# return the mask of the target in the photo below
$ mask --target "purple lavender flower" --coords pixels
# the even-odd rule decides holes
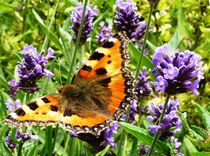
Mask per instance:
[[[8,82],[8,84],[10,88],[10,94],[11,92],[10,96],[12,97],[15,97],[17,92],[18,92],[19,88],[18,90],[19,83],[17,81],[13,80],[12,80]]]
[[[135,116],[138,112],[139,114],[138,103],[138,102],[135,98],[134,100],[130,101],[130,110],[129,114],[128,119],[129,122],[134,123],[135,121]],[[125,121],[126,119],[126,114],[123,114],[120,119],[120,121]]]
[[[93,9],[92,9],[90,5],[87,5],[85,14],[85,18],[84,22],[83,29],[80,41],[80,43],[84,44],[89,36],[90,36],[90,33],[93,27],[92,21],[93,21],[94,16],[97,16],[98,12],[95,6]],[[78,3],[77,7],[73,10],[70,20],[70,22],[74,23],[73,27],[72,28],[74,32],[75,33],[73,37],[73,41],[77,41],[76,40],[78,33],[82,17],[83,8],[84,8],[82,4],[80,3]]]
[[[112,25],[109,23],[108,27],[107,25],[106,27],[104,22],[102,22],[98,25],[100,25],[100,32],[97,36],[99,44],[100,43],[106,42],[109,38],[113,36],[112,29]]]
[[[143,45],[143,41],[140,42],[138,48],[139,46],[140,51],[142,51]],[[145,55],[149,55],[149,49],[146,48],[143,53]]]
[[[29,45],[24,46],[22,51],[21,54],[22,54],[24,58],[23,61],[18,63],[18,71],[20,79],[18,82],[14,80],[12,80],[8,83],[10,87],[11,95],[13,97],[14,97],[19,89],[22,90],[30,92],[33,92],[39,90],[39,88],[36,84],[36,82],[44,76],[48,77],[50,78],[54,76],[53,73],[46,69],[45,70],[45,66],[50,58],[54,58],[53,54],[54,52],[55,51],[51,48],[48,49],[48,53],[47,56],[43,57],[42,55],[37,53],[36,48],[31,45]]]
[[[10,149],[12,149],[16,148],[17,144],[13,141],[10,139],[10,134],[9,133],[5,134],[7,135],[5,141],[5,142]]]
[[[179,101],[177,100],[169,100],[162,123],[158,124],[160,125],[153,124],[155,125],[149,125],[149,131],[154,134],[156,134],[159,130],[160,132],[160,137],[162,138],[166,138],[180,131],[182,127],[182,123],[176,111],[177,110],[179,105]],[[151,103],[148,110],[149,116],[148,114],[147,119],[149,122],[153,122],[156,123],[159,119],[163,109],[164,104],[158,105],[158,106],[153,103]]]
[[[138,41],[143,38],[145,31],[146,26],[146,22],[139,17],[136,13],[137,9],[136,5],[130,0],[122,1],[124,0],[118,0],[116,1],[116,5],[119,10],[117,12],[116,10],[116,15],[114,21],[116,28],[120,31],[125,31],[127,35],[130,39],[134,41]]]
[[[150,153],[149,152],[149,151],[151,147],[148,145],[141,144],[138,152],[139,154],[139,156],[144,156]],[[156,150],[152,152],[154,154],[152,155],[157,155],[157,151]]]
[[[116,134],[118,129],[120,128],[117,122],[112,122],[111,126],[107,129],[104,131],[104,136],[106,144],[108,144],[112,146],[114,148],[116,148],[117,145],[114,141],[113,133],[114,134]]]
[[[138,98],[142,98],[150,95],[151,91],[152,91],[151,86],[151,84],[149,80],[149,73],[147,72],[145,67],[143,67],[142,72],[141,70],[138,77],[138,81],[136,85],[135,92],[135,93]]]
[[[21,139],[22,141],[26,141],[31,139],[32,140],[37,140],[38,138],[38,136],[37,135],[33,135],[26,133],[21,133],[18,129],[16,132],[16,139]]]
[[[179,142],[179,140],[173,136],[171,136],[170,139],[172,141],[174,145],[174,153],[175,151],[177,155],[180,156],[184,156],[184,154],[180,152],[179,151],[180,148],[182,144],[183,143]]]
[[[204,72],[203,73],[202,67],[201,56],[195,53],[188,50],[187,50],[182,53],[181,53],[177,51],[171,56],[168,54],[169,50],[169,46],[166,44],[162,46],[157,48],[153,57],[153,64],[156,66],[153,72],[157,78],[157,82],[154,82],[155,90],[156,92],[160,91],[161,92],[166,92],[169,94],[173,95],[178,93],[182,93],[190,91],[192,91],[195,95],[199,94],[198,90],[200,80],[204,78],[203,76]]]
[[[142,156],[143,156],[149,153],[150,146],[148,145],[141,144],[139,150],[139,155]]]
[[[6,104],[7,108],[10,112],[14,112],[16,110],[21,107],[21,103],[19,99],[18,99],[15,101],[13,101],[9,99],[7,99]]]
[[[69,135],[72,137],[78,137],[78,136],[75,132],[71,131],[70,130]]]
[[[31,139],[32,140],[38,140],[38,136],[36,135],[31,135],[27,133],[21,133],[18,129],[16,132],[15,138],[16,136],[16,139],[21,140],[24,142]],[[6,140],[5,141],[9,148],[14,149],[16,147],[17,143],[14,141],[10,139],[10,134],[11,136],[10,132],[7,132]]]
[[[134,122],[135,120],[135,116],[138,112],[138,101],[136,100],[132,100],[131,102],[130,109],[129,118],[128,118],[130,122]]]

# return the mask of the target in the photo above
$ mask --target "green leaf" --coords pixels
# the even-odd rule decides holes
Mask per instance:
[[[183,147],[186,148],[189,153],[189,155],[191,155],[196,152],[198,152],[196,148],[193,143],[192,143],[188,137],[189,136],[185,136],[183,140]]]
[[[207,138],[208,137],[208,133],[206,129],[205,131],[203,128],[193,125],[191,125],[191,129],[197,133],[197,134],[203,138]]]
[[[6,4],[2,3],[0,3],[0,13],[3,12],[9,12],[14,11],[14,8]]]
[[[123,122],[120,122],[121,127],[123,127],[126,131],[134,136],[139,140],[143,142],[145,145],[149,145],[151,146],[153,138],[153,137],[150,136],[149,132],[142,128],[138,127],[138,126]],[[158,140],[155,145],[155,149],[159,152],[165,154],[163,153],[168,153],[169,149],[169,148],[166,143],[162,142]]]
[[[206,39],[200,46],[195,49],[195,52],[197,52],[202,55],[203,58],[207,58],[207,60],[210,56],[210,39]]]
[[[191,155],[193,156],[210,156],[210,152],[196,152]]]
[[[176,31],[171,39],[168,43],[169,47],[170,47],[169,52],[169,54],[171,54],[175,53],[175,51],[178,47],[180,45],[181,41],[180,37],[177,31]]]
[[[198,112],[198,113],[201,117],[203,119],[204,123],[208,130],[209,128],[210,130],[210,113],[201,106],[194,101],[192,101],[192,103],[195,107]]]
[[[49,40],[51,41],[56,45],[58,49],[62,50],[63,47],[62,46],[59,40],[56,35],[49,30]],[[45,33],[47,33],[47,29],[48,29],[46,25],[45,25],[43,21],[36,11],[33,9],[32,10],[33,14],[36,19],[37,20],[39,24],[42,28]]]
[[[101,151],[100,152],[95,155],[97,156],[105,156],[109,150],[110,148],[110,146],[106,146],[106,148]]]
[[[150,49],[150,52],[151,50],[153,54],[154,53],[156,49],[156,46],[149,41],[147,40],[146,42],[147,44]]]
[[[0,87],[2,84],[2,86],[8,90],[9,90],[9,88],[7,80],[5,79],[3,71],[1,67],[0,68]]]
[[[130,42],[128,45],[128,48],[131,55],[131,64],[136,65],[137,65],[137,63],[140,57],[140,53],[141,53],[135,46],[134,44]],[[141,66],[142,67],[144,66],[148,68],[146,69],[153,69],[154,67],[154,66],[151,61],[147,56],[143,55]]]
[[[178,114],[182,122],[182,123],[184,130],[189,131],[190,129],[189,125],[186,118],[184,117],[183,113],[182,113],[179,111],[177,111]]]
[[[177,31],[179,35],[182,39],[182,37],[192,38],[192,34],[190,30],[189,31],[190,26],[189,25],[186,21],[185,19],[186,17],[184,16],[186,16],[183,10],[182,6],[182,2],[181,0],[179,1],[178,14],[178,22]]]

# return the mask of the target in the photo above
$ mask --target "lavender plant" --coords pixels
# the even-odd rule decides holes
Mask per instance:
[[[22,142],[24,142],[28,140],[38,140],[38,136],[37,135],[33,135],[26,133],[22,133],[18,130],[17,129],[15,136],[15,137],[17,141],[10,140],[12,139],[10,138],[11,136],[10,132],[7,132],[7,136],[6,137],[5,142],[10,149],[12,149],[16,148],[17,144],[17,143]]]
[[[17,91],[21,90],[32,93],[39,90],[40,89],[37,85],[36,82],[44,76],[50,78],[51,78],[55,75],[53,73],[46,69],[45,68],[46,65],[49,59],[54,58],[53,54],[54,52],[55,51],[51,48],[48,49],[48,52],[46,56],[45,57],[40,54],[38,54],[36,49],[34,46],[30,45],[25,45],[27,46],[24,46],[22,51],[21,52],[22,56],[23,54],[23,61],[18,63],[18,67],[19,79],[18,81],[14,80],[9,81],[8,85],[10,86],[11,96],[14,97],[16,96]]]
[[[178,129],[180,128],[181,124],[179,118],[173,110],[177,111],[175,110],[178,108],[173,108],[177,106],[177,103],[171,104],[174,106],[171,106],[170,99],[170,95],[174,95],[180,93],[185,93],[191,91],[196,95],[199,93],[197,89],[199,88],[199,82],[204,78],[203,75],[201,56],[191,51],[187,50],[182,53],[176,51],[173,55],[169,55],[169,46],[166,44],[157,48],[154,55],[152,60],[155,67],[153,72],[156,77],[156,82],[154,82],[155,90],[157,92],[162,92],[167,94],[166,98],[165,103],[158,108],[151,104],[150,112],[155,116],[149,116],[147,119],[150,121],[156,120],[158,124],[149,126],[149,129],[155,136],[153,140],[153,143],[150,150],[149,155],[151,155],[155,144],[158,137],[172,136],[175,133],[170,131],[170,128],[174,126]],[[168,133],[161,133],[165,128],[169,130]],[[158,120],[156,119],[159,113],[160,118]],[[161,114],[159,111],[157,110],[161,110]],[[172,113],[169,113],[169,109],[170,111]]]
[[[137,10],[137,8],[135,4],[130,0],[122,1],[124,0],[118,0],[116,1],[116,5],[119,10],[117,12],[116,10],[116,15],[114,19],[114,22],[116,27],[118,31],[125,31],[128,37],[133,41],[138,41],[143,38],[145,32],[146,26],[146,22],[138,16],[136,12]]]
[[[162,46],[157,48],[154,55],[153,56],[153,64],[156,66],[153,72],[157,79],[157,80],[154,84],[156,93],[157,92],[164,92],[169,94],[172,95],[180,93],[184,93],[190,91],[191,91],[196,95],[198,95],[199,82],[204,78],[203,74],[201,56],[195,53],[188,50],[187,50],[182,53],[176,51],[173,55],[169,56],[169,46],[166,44]]]
[[[102,22],[98,25],[100,25],[100,32],[97,36],[98,42],[101,43],[105,42],[106,41],[111,37],[113,36],[112,29],[112,25],[109,23],[108,27],[107,25],[106,27],[104,22]]]
[[[93,28],[93,23],[92,23],[95,16],[97,16],[98,12],[96,7],[95,6],[92,10],[91,5],[88,5],[86,9],[84,23],[82,32],[81,36],[80,43],[83,44],[85,43],[88,37],[90,37],[90,33]],[[74,24],[73,27],[71,27],[74,32],[73,41],[77,42],[76,41],[76,39],[78,35],[80,24],[82,19],[83,5],[80,3],[79,2],[77,6],[73,11],[70,19],[70,23],[71,22]]]
[[[153,103],[150,104],[148,110],[148,114],[147,119],[149,122],[153,122],[154,124],[149,125],[149,131],[154,134],[158,134],[156,133],[159,132],[159,137],[162,138],[167,138],[174,135],[175,134],[180,131],[182,127],[182,123],[180,118],[177,113],[178,107],[180,103],[179,100],[175,99],[177,100],[169,100],[165,113],[163,118],[162,123],[161,123],[157,125],[155,123],[158,121],[163,110],[164,104],[157,105]]]

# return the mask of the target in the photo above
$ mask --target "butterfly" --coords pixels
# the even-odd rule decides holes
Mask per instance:
[[[129,60],[129,56],[127,50],[128,39],[124,32],[120,32],[102,44],[89,58],[86,63],[74,76],[72,83],[61,87],[57,90],[60,92],[51,94],[38,98],[33,101],[21,106],[22,107],[7,115],[6,122],[16,126],[27,126],[29,123],[42,126],[59,124],[61,126],[66,130],[78,135],[89,133],[95,136],[100,135],[102,131],[109,127],[112,121],[120,119],[125,112],[127,107],[134,96],[133,90],[134,86],[134,79],[130,71],[127,67]]]

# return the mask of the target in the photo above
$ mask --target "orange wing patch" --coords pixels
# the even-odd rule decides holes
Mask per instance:
[[[108,108],[114,115],[115,113],[115,118],[118,119],[123,115],[125,111],[127,106],[130,102],[132,98],[130,97],[132,97],[133,79],[129,78],[126,78],[122,75],[124,74],[120,74],[116,76],[113,76],[111,80],[112,80],[107,87],[111,89],[112,93],[111,99],[109,105],[108,103]]]
[[[104,75],[113,76],[121,72],[122,64],[124,60],[122,58],[121,50],[122,46],[122,42],[119,40],[115,38],[113,38],[103,44],[105,45],[97,49],[96,50],[90,57],[88,61],[86,63],[81,69],[78,74],[80,76],[88,79],[97,78],[100,76]]]
[[[75,129],[75,127],[89,127],[91,128],[102,123],[103,123],[108,120],[108,118],[104,116],[97,114],[93,112],[91,116],[81,117],[77,115],[65,116],[64,115],[64,111],[59,108],[61,108],[61,104],[59,100],[56,97],[57,93],[53,95],[49,95],[45,97],[39,98],[34,101],[22,106],[22,107],[17,110],[9,115],[6,120],[9,123],[13,124],[17,126],[22,125],[26,125],[27,123],[31,123],[37,125],[52,125],[59,124],[63,127],[70,131],[77,132],[78,134],[77,130],[82,130],[80,129]],[[100,131],[94,131],[90,129],[89,128],[89,132],[96,135]]]
[[[63,115],[60,113],[58,113],[58,109],[60,104],[57,98],[51,95],[48,95],[48,96],[36,99],[36,100],[31,102],[26,105],[22,105],[22,107],[17,110],[9,115],[7,118],[7,121],[11,122],[9,123],[13,122],[13,120],[21,123],[22,122],[39,122],[43,123],[54,122],[58,121],[58,119]]]

